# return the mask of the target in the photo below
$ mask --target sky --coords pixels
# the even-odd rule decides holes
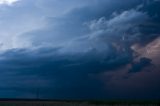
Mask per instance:
[[[0,98],[24,98],[35,99],[39,93],[39,99],[121,99],[160,99],[160,55],[160,0],[0,0],[0,74]]]

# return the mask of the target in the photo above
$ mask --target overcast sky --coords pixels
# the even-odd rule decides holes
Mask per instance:
[[[0,81],[0,98],[36,98],[36,92],[39,91],[40,98],[55,99],[120,99],[124,98],[129,99],[160,99],[160,55],[160,0],[0,0]]]

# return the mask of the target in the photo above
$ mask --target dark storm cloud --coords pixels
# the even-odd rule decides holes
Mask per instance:
[[[150,18],[146,23],[139,25],[139,28],[141,32],[141,36],[140,34],[139,38],[142,42],[140,43],[144,45],[152,41],[158,37],[159,37],[160,30],[159,32],[160,26],[160,14],[159,10],[160,8],[159,4],[160,6],[160,1],[152,0],[150,0],[150,2],[149,0],[147,4],[147,1],[145,5],[144,3],[143,6],[138,10],[141,11],[146,12]]]
[[[98,58],[95,50],[93,54],[89,53],[76,55],[62,55],[58,54],[60,48],[52,49],[41,48],[41,49],[32,51],[24,50],[26,49],[20,50],[14,49],[1,54],[1,58],[0,62],[1,64],[0,68],[1,72],[1,79],[5,82],[0,84],[0,88],[10,88],[4,92],[16,92],[20,94],[17,95],[24,97],[28,97],[27,93],[30,94],[31,98],[35,96],[36,89],[39,88],[41,89],[41,97],[48,98],[46,97],[53,98],[81,98],[102,98],[107,96],[100,81],[94,76],[98,73],[103,72],[109,69],[115,69],[125,64],[131,60],[127,60],[128,56],[117,57],[120,56],[112,53],[112,57],[111,55],[104,60]]]
[[[141,58],[139,62],[136,63],[132,63],[132,68],[128,71],[132,73],[133,72],[137,72],[141,71],[144,67],[147,67],[151,65],[151,61],[153,60],[146,58]]]
[[[104,86],[99,79],[98,74],[109,72],[117,72],[120,70],[128,71],[126,76],[133,74],[139,73],[149,66],[151,65],[151,59],[145,58],[140,58],[138,62],[134,61],[137,56],[134,55],[135,51],[131,47],[135,44],[147,44],[159,36],[159,17],[158,6],[159,1],[155,1],[151,0],[144,3],[144,0],[93,0],[91,4],[91,0],[69,0],[71,1],[65,0],[61,1],[55,0],[39,0],[36,2],[30,1],[22,1],[23,7],[25,3],[31,4],[29,10],[33,8],[32,14],[36,14],[36,19],[38,16],[45,19],[46,26],[39,29],[30,30],[18,35],[18,38],[28,39],[31,46],[30,49],[11,49],[1,53],[0,56],[0,68],[1,72],[0,79],[0,91],[4,93],[0,93],[4,98],[5,93],[12,92],[12,96],[8,94],[6,97],[14,97],[15,94],[19,97],[35,97],[36,88],[40,88],[40,96],[43,98],[68,99],[72,98],[77,99],[81,98],[85,99],[110,98],[114,97]],[[27,9],[21,10],[16,7],[11,11],[15,10],[19,13],[26,13]],[[131,65],[131,67],[124,69],[126,65]],[[107,85],[111,82],[106,81]],[[117,81],[116,77],[113,81]],[[156,9],[153,7],[157,5]],[[42,13],[44,17],[41,17]]]
[[[103,17],[105,17],[108,21],[111,17],[112,18],[113,13],[121,14],[122,13],[136,7],[139,3],[141,3],[143,2],[138,0],[130,1],[126,0],[122,2],[120,1],[103,0],[99,1],[95,0],[92,2],[92,5],[89,1],[89,0],[81,4],[86,3],[86,5],[83,5],[79,7],[74,7],[69,11],[65,14],[61,16],[56,17],[54,16],[47,16],[46,18],[48,22],[48,26],[47,29],[41,30],[36,31],[32,32],[22,35],[22,36],[26,36],[31,37],[33,43],[32,44],[37,46],[38,45],[48,45],[61,46],[68,44],[68,42],[69,42],[82,36],[88,35],[89,31],[85,25],[84,24],[89,22],[93,20],[97,20]],[[45,5],[41,5],[44,3],[39,2],[41,3],[38,2],[40,8],[41,8]],[[49,9],[54,10],[54,7],[48,7]],[[55,3],[55,1],[51,1],[48,3],[52,4],[52,2]],[[63,5],[63,1],[62,3],[60,2],[59,4]],[[71,2],[71,4],[73,3],[75,2]],[[44,35],[48,34],[47,35],[47,36]],[[119,28],[121,27],[120,25]]]

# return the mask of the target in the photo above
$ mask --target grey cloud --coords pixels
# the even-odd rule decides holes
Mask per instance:
[[[149,66],[152,65],[151,62],[153,60],[146,58],[141,58],[139,62],[135,63],[132,63],[132,68],[128,71],[132,73],[132,72],[136,73],[134,72],[139,72],[140,71],[144,68]]]
[[[57,0],[23,0],[14,7],[5,7],[7,11],[0,13],[0,14],[4,15],[1,20],[5,21],[3,24],[4,26],[7,21],[12,22],[9,18],[12,18],[15,22],[6,24],[5,29],[10,25],[14,30],[16,32],[22,32],[15,36],[15,33],[10,32],[8,35],[7,40],[13,37],[17,45],[22,43],[22,47],[24,45],[25,41],[30,44],[30,48],[22,48],[11,49],[0,53],[0,66],[1,74],[0,81],[1,79],[0,89],[6,93],[11,92],[15,94],[9,95],[8,93],[7,97],[17,95],[20,97],[34,97],[36,92],[32,91],[40,87],[42,98],[51,98],[62,99],[70,98],[75,99],[81,98],[86,99],[115,97],[109,90],[104,88],[104,86],[97,76],[99,73],[111,72],[119,74],[118,71],[123,69],[127,65],[131,65],[130,68],[124,69],[127,70],[127,75],[141,73],[149,65],[150,67],[151,60],[147,58],[143,58],[138,62],[133,62],[136,57],[132,54],[136,52],[130,47],[138,42],[141,46],[145,41],[152,42],[151,38],[155,39],[155,33],[159,33],[158,30],[153,30],[148,26],[148,22],[152,23],[155,27],[154,29],[159,29],[159,24],[154,24],[158,22],[158,18],[152,17],[151,12],[152,8],[150,7],[150,12],[146,9],[146,5],[141,8],[137,9],[137,6],[143,4],[143,0],[123,0],[123,2],[118,0],[93,0],[91,4],[91,0],[69,0],[71,1],[65,0],[61,1]],[[19,25],[19,27],[14,29],[13,26],[25,21],[28,26],[23,28],[28,30],[24,30],[22,31],[21,26],[23,23]],[[28,23],[28,21],[31,23],[36,21],[34,25]],[[30,29],[30,26],[34,26],[34,28]],[[4,97],[4,92],[0,95]],[[20,19],[16,18],[20,15]],[[157,19],[155,23],[153,19]],[[5,92],[4,88],[8,88]],[[149,3],[150,4],[154,3],[153,1]],[[129,70],[133,73],[128,73]],[[112,81],[117,81],[116,78]],[[107,85],[110,82],[106,81]],[[37,23],[38,18],[40,19]],[[38,27],[42,25],[43,27]]]
[[[84,2],[80,1],[82,2],[78,3],[83,5],[77,8],[71,6],[72,3],[74,4],[75,2],[67,2],[68,5],[66,6],[62,6],[62,9],[66,7],[66,8],[70,8],[71,7],[67,13],[56,17],[57,16],[50,16],[46,15],[46,20],[48,23],[47,29],[30,32],[22,35],[21,34],[22,38],[27,36],[32,39],[30,40],[33,47],[34,46],[41,46],[45,45],[54,46],[61,46],[66,45],[71,42],[70,41],[75,43],[74,40],[75,39],[79,39],[79,37],[86,36],[90,33],[90,32],[84,24],[94,19],[98,19],[103,16],[107,18],[105,19],[109,19],[113,12],[121,12],[121,11],[115,11],[118,10],[120,8],[125,8],[121,10],[123,11],[122,12],[127,9],[133,8],[134,7],[139,3],[141,2],[137,1],[134,1],[128,2],[128,0],[125,0],[125,2],[107,0],[96,1],[98,0],[92,1],[92,4],[90,4],[90,0],[88,0]],[[57,1],[50,1],[45,3],[45,2],[40,0],[40,1],[36,2],[39,7],[40,8],[47,7],[42,5],[47,5],[52,4],[56,2],[57,4]],[[63,5],[65,1],[64,2],[58,1],[58,4]],[[53,8],[55,7],[49,7],[50,10],[58,10]],[[90,46],[91,44],[89,43],[90,45],[88,46],[88,44],[84,46],[91,47]],[[114,7],[110,5],[115,5],[115,7]],[[138,13],[134,15],[139,15]],[[65,9],[63,10],[67,10],[69,9]],[[134,12],[133,10],[133,12],[131,11],[133,14]],[[87,41],[85,42],[89,42],[91,41]],[[78,4],[77,1],[76,4]],[[53,14],[51,13],[50,13],[51,15]]]
[[[122,37],[127,37],[127,40],[131,40],[132,41],[136,40],[136,37],[140,32],[137,26],[146,22],[148,17],[147,14],[144,13],[139,11],[133,10],[128,10],[130,11],[125,11],[118,15],[113,18],[109,19],[111,20],[106,20],[104,16],[104,18],[100,18],[99,20],[91,22],[90,27],[92,31],[93,29],[93,33],[95,33],[93,37],[96,36],[98,38],[99,36],[106,40],[108,39],[112,41],[111,39],[115,40],[119,40],[124,38]],[[135,39],[133,39],[134,37]]]
[[[31,98],[34,97],[35,92],[33,91],[38,88],[42,89],[41,90],[41,97],[44,98],[62,98],[60,99],[67,98],[95,98],[100,97],[98,98],[108,97],[104,90],[101,82],[94,77],[98,73],[104,72],[107,70],[113,70],[124,65],[128,63],[130,57],[126,56],[125,57],[123,53],[121,57],[113,52],[110,56],[103,59],[98,57],[95,51],[84,54],[74,55],[64,55],[59,54],[59,48],[53,49],[48,49],[42,48],[35,51],[31,51],[23,49],[21,50],[17,49],[11,50],[1,54],[0,66],[1,74],[0,80],[4,82],[0,84],[0,88],[10,88],[4,92],[8,92],[12,91],[17,93],[15,93],[15,96],[18,92],[20,97],[29,97],[25,94],[30,94]],[[46,89],[51,92],[45,93]],[[21,90],[17,92],[16,90]]]

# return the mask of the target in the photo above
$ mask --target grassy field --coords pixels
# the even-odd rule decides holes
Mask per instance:
[[[118,100],[114,101],[116,100],[106,101],[59,101],[43,100],[39,101],[41,100],[0,100],[0,106],[158,106],[160,105],[160,101],[157,100],[153,101],[128,101]]]

